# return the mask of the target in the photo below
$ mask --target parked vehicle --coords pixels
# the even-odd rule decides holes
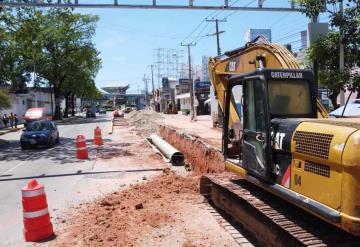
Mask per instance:
[[[32,147],[41,147],[39,146],[47,147],[51,147],[55,145],[55,143],[59,143],[59,132],[56,125],[54,121],[44,120],[36,121],[29,123],[25,129],[24,129],[20,139],[21,149],[26,149]]]
[[[24,124],[25,128],[29,123],[36,121],[43,120],[52,120],[52,114],[45,108],[31,108],[27,110],[24,116]]]
[[[124,117],[124,113],[123,110],[119,109],[118,109],[114,111],[113,114],[114,118],[123,117]]]
[[[130,107],[126,107],[125,109],[125,113],[130,113],[133,109]]]
[[[339,118],[340,117],[347,117],[356,118],[360,117],[360,100],[355,100],[355,101],[346,105],[345,112],[344,109],[345,106],[342,106],[335,110],[331,112],[330,113],[329,115],[333,117]]]
[[[106,109],[102,108],[99,108],[98,110],[99,114],[106,114]]]
[[[96,111],[91,109],[87,109],[86,112],[86,118],[96,118]]]

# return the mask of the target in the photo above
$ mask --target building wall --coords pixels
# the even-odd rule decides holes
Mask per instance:
[[[180,110],[183,111],[187,110],[190,111],[190,97],[186,98],[184,98],[180,99]]]
[[[9,115],[11,112],[18,115],[19,121],[21,124],[23,121],[23,116],[29,108],[36,108],[43,107],[47,109],[47,111],[51,112],[51,96],[49,92],[44,91],[39,91],[31,89],[29,89],[27,93],[19,94],[11,94],[12,101],[12,105],[10,108],[1,110],[0,113],[2,118],[3,113]],[[53,103],[53,107],[55,107],[54,101]],[[0,127],[2,127],[2,123],[1,122]]]

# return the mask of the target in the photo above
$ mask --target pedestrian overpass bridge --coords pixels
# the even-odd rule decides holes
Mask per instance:
[[[215,0],[202,1],[198,4],[196,0],[188,0],[176,1],[170,0],[162,1],[159,3],[155,0],[151,0],[137,1],[139,2],[143,2],[143,4],[135,4],[134,1],[118,0],[55,0],[51,1],[45,0],[0,0],[0,7],[62,7],[85,8],[110,8],[133,9],[171,9],[176,10],[176,9],[199,10],[217,10],[240,11],[265,11],[288,12],[298,12],[299,10],[287,0],[279,0],[276,6],[272,3],[268,6],[266,0],[256,0],[252,1],[246,0],[239,0],[235,1],[223,0],[213,1]]]

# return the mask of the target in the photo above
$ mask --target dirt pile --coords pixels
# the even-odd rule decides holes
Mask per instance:
[[[158,127],[158,126],[156,122],[164,118],[160,114],[154,111],[150,110],[142,110],[140,111],[134,111],[125,116],[127,120],[128,118],[129,123],[134,126],[136,127],[137,131],[139,131],[142,135],[147,136],[157,131]]]
[[[91,204],[87,204],[63,225],[63,231],[50,246],[180,246],[235,246],[232,237],[222,230],[207,210],[201,207],[203,198],[198,194],[198,181],[193,177],[180,177],[165,169],[163,174],[152,179],[144,178],[145,183],[132,186],[128,189],[120,192],[115,192],[110,195]]]

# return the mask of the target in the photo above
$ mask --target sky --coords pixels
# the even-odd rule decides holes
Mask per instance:
[[[154,50],[160,48],[185,50],[181,62],[187,63],[187,51],[181,46],[181,42],[188,43],[196,41],[196,46],[191,48],[193,64],[201,65],[201,59],[203,55],[216,56],[217,52],[215,36],[205,36],[215,32],[215,23],[203,21],[207,18],[216,18],[220,19],[227,17],[225,22],[220,22],[220,30],[226,32],[220,35],[220,44],[222,52],[240,47],[245,44],[245,32],[250,28],[272,28],[272,42],[279,43],[291,43],[295,51],[300,45],[300,31],[306,30],[309,20],[305,15],[295,12],[248,12],[189,10],[148,10],[126,9],[78,9],[77,12],[98,15],[100,19],[97,25],[94,41],[102,59],[102,66],[95,80],[97,87],[130,85],[128,93],[137,93],[144,89],[143,77],[145,73],[150,79],[151,72],[149,66],[154,63]],[[289,0],[265,0],[264,7],[276,6],[289,7]],[[229,0],[229,6],[234,3],[238,6],[257,6],[257,1],[247,0]],[[195,4],[218,1],[220,6],[221,0],[196,0]],[[177,2],[186,4],[187,0],[166,0],[173,3]],[[320,22],[327,22],[327,16],[320,16]],[[137,3],[147,3],[151,0],[144,1],[138,0]],[[157,78],[155,78],[155,86],[157,86]]]

